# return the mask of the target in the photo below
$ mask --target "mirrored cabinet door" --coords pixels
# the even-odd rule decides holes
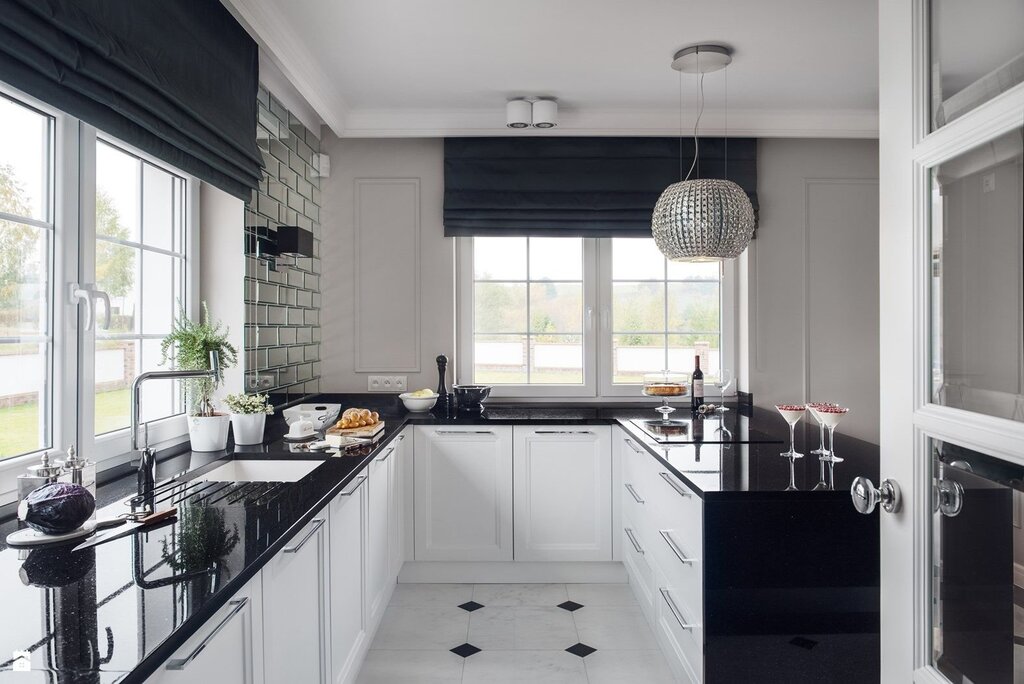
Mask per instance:
[[[1024,177],[1022,173],[1024,129],[1018,128],[956,156],[931,169],[930,178],[931,301],[931,381],[930,396],[933,403],[1024,422],[1024,208]]]

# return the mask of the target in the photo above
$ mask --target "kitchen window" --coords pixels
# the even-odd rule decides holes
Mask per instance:
[[[460,239],[458,273],[459,381],[493,385],[495,396],[638,396],[642,374],[667,369],[691,373],[695,355],[699,355],[705,376],[713,381],[729,363],[734,326],[733,287],[735,263],[682,263],[666,261],[650,238],[575,238],[479,237]]]

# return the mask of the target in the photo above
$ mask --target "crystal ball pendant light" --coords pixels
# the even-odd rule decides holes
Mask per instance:
[[[652,217],[652,232],[658,248],[668,259],[678,261],[714,261],[738,257],[748,245],[753,235],[755,224],[754,210],[748,196],[736,183],[725,179],[689,179],[689,173],[686,179],[671,185],[663,191],[654,209]],[[731,51],[727,48],[715,45],[696,45],[685,48],[675,54],[672,67],[678,71],[701,74],[701,113],[703,110],[703,74],[725,68],[731,61]],[[697,161],[698,150],[697,127],[700,117],[699,113],[694,129],[695,151],[694,166]]]

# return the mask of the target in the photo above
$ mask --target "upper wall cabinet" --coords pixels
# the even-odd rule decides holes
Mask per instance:
[[[931,129],[938,129],[1024,81],[1024,4],[1018,0],[929,0],[929,49]]]

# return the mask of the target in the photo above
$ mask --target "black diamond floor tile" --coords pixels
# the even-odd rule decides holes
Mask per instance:
[[[556,606],[567,611],[572,612],[584,607],[582,604],[577,603],[573,601],[567,601]]]
[[[481,649],[468,643],[465,643],[449,650],[464,659],[481,651]]]
[[[597,651],[597,649],[582,643],[578,643],[564,650],[579,657],[583,658]]]
[[[474,601],[470,601],[465,603],[458,606],[460,608],[468,612],[472,612],[485,607],[485,606]]]
[[[817,641],[809,639],[802,637],[795,637],[788,642],[792,645],[809,650],[813,649],[818,643]]]

